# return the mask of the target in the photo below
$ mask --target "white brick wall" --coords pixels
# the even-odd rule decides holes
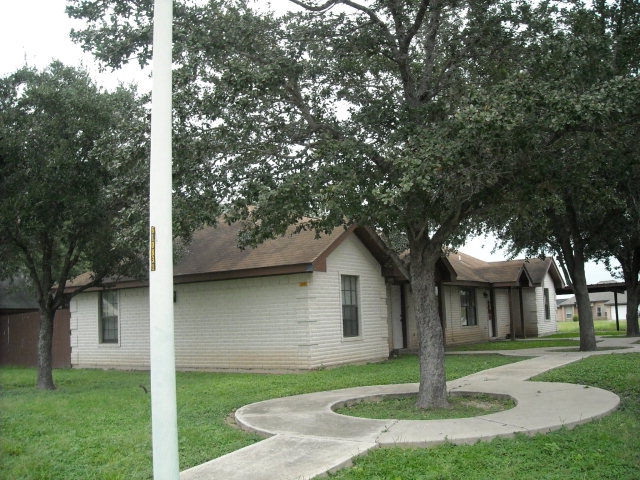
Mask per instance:
[[[477,325],[466,326],[462,325],[460,299],[460,287],[456,286],[444,286],[442,289],[444,293],[446,323],[445,332],[446,344],[450,345],[470,343],[485,341],[489,338],[488,306],[489,296],[489,289],[475,288],[476,313]],[[488,294],[485,299],[483,293]]]
[[[536,288],[536,295],[538,307],[538,324],[537,335],[541,336],[553,334],[557,332],[556,301],[556,297],[555,288],[551,276],[547,273],[544,279],[542,287]],[[550,319],[545,319],[544,298],[543,288],[549,288],[549,299]]]
[[[379,265],[357,238],[350,236],[332,252],[327,261],[328,271],[258,278],[176,285],[175,324],[176,365],[178,369],[246,369],[275,370],[306,369],[342,363],[377,360],[388,357],[388,345],[386,291]],[[100,345],[98,331],[98,293],[86,293],[76,296],[71,309],[72,349],[72,366],[77,367],[134,368],[145,369],[149,368],[149,313],[147,288],[120,289],[119,310],[119,343],[115,345]],[[342,339],[340,274],[359,275],[360,290],[361,336],[356,339]]]
[[[463,326],[461,321],[459,287],[454,285],[445,285],[441,289],[444,296],[443,303],[445,322],[445,337],[447,345],[451,345],[487,341],[490,337],[491,330],[488,315],[489,289],[475,288],[478,326]],[[555,297],[555,290],[551,276],[547,275],[543,285],[550,290],[550,303],[552,310],[552,320],[545,320],[542,288],[523,288],[523,306],[527,336],[545,335],[556,332],[556,322],[554,313]],[[505,338],[511,333],[511,315],[513,315],[515,332],[519,335],[521,331],[519,289],[498,288],[494,290],[496,325],[495,338]],[[413,296],[409,293],[407,297],[407,310],[408,348],[418,349],[417,328],[413,304]]]
[[[310,280],[311,274],[292,275],[235,280],[178,286],[176,309],[176,361],[178,368],[253,369],[284,369],[307,368],[308,361],[298,347],[306,342],[307,330],[303,320],[307,313],[306,288],[299,285]]]
[[[371,254],[358,239],[350,235],[327,259],[327,272],[314,273],[310,293],[309,322],[311,363],[312,368],[349,362],[362,362],[387,358],[389,353],[387,311],[387,298],[385,280],[381,273],[381,267]],[[358,275],[359,301],[360,336],[352,338],[343,338],[342,331],[341,275]]]
[[[510,304],[509,289],[505,288],[499,288],[494,290],[495,311],[497,327],[496,338],[505,338],[511,333],[511,313]]]
[[[149,324],[148,291],[145,287],[119,291],[119,319],[128,318],[127,322],[119,321],[119,344],[100,344],[99,339],[98,307],[99,299],[99,292],[91,292],[78,295],[71,301],[71,362],[73,367],[102,368],[148,368],[149,362]]]
[[[539,306],[543,305],[538,300],[538,292],[539,288],[523,288],[523,304],[525,323],[525,331],[527,337],[533,337],[537,336],[538,328],[538,322],[540,315]]]

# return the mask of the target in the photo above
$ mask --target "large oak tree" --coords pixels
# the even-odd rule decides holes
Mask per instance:
[[[94,84],[85,71],[55,62],[42,71],[26,67],[0,80],[0,249],[2,278],[23,274],[30,279],[40,310],[37,386],[42,389],[54,389],[51,344],[56,310],[65,307],[73,295],[98,284],[108,275],[140,275],[146,265],[147,197],[147,112],[134,90],[122,87],[112,92],[104,92]],[[64,291],[67,281],[84,272],[92,272],[89,279],[74,292]]]
[[[552,8],[549,13],[557,18],[546,35],[530,45],[528,58],[519,83],[514,85],[512,109],[525,112],[531,130],[524,136],[523,169],[520,184],[510,192],[511,200],[496,212],[495,224],[502,238],[518,250],[527,250],[534,255],[549,251],[559,256],[575,294],[579,313],[581,350],[596,350],[596,342],[584,263],[590,259],[614,256],[624,264],[625,279],[632,302],[636,299],[640,264],[636,256],[639,235],[636,186],[639,164],[637,137],[640,115],[640,54],[637,46],[640,39],[640,10],[638,1],[621,0],[587,5],[578,2],[568,4],[565,9]],[[638,320],[629,322],[633,332]]]
[[[242,242],[249,244],[283,233],[292,223],[321,232],[337,225],[356,222],[376,228],[388,234],[404,233],[410,248],[410,276],[420,335],[421,380],[418,403],[422,408],[447,405],[442,332],[436,298],[436,265],[445,247],[464,236],[465,221],[498,199],[516,171],[509,141],[517,127],[502,108],[488,109],[485,100],[516,65],[528,29],[518,20],[530,10],[501,0],[384,0],[370,1],[332,0],[325,2],[292,1],[302,10],[279,17],[252,11],[244,1],[175,2],[174,34],[176,141],[196,161],[200,174],[196,190],[216,193],[218,202],[226,202],[228,219],[246,221]],[[75,39],[107,65],[115,67],[134,59],[144,64],[149,60],[151,1],[120,1],[68,0],[68,14],[87,21],[86,28],[73,33]]]

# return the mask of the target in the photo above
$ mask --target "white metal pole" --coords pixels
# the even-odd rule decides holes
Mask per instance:
[[[150,183],[150,346],[153,465],[154,479],[179,480],[178,442],[177,423],[173,299],[172,198],[172,27],[173,20],[172,0],[154,0],[152,95]]]

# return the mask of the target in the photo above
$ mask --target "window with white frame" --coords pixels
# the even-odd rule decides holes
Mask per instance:
[[[99,327],[100,339],[100,343],[113,344],[118,342],[118,290],[105,290],[100,293],[100,323]]]
[[[565,315],[567,320],[571,320],[573,317],[573,308],[571,307],[565,307]]]
[[[473,326],[477,325],[477,323],[475,293],[475,289],[467,287],[461,287],[460,290],[461,322],[463,326]]]
[[[545,317],[546,321],[551,319],[550,306],[550,295],[549,290],[548,288],[544,288],[543,295],[544,293],[544,307]]]
[[[342,310],[343,334],[344,337],[355,337],[359,336],[358,289],[358,277],[350,275],[341,275],[341,282]]]

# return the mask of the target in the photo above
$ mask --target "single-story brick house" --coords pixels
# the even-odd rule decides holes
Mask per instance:
[[[563,286],[562,276],[552,258],[486,262],[459,252],[448,255],[446,265],[453,272],[439,284],[439,305],[445,345],[476,343],[494,339],[517,337],[536,337],[555,333],[557,329],[556,315],[553,308],[556,304],[556,289]],[[391,309],[390,320],[393,332],[393,349],[405,348],[418,349],[418,336],[409,285],[391,286]]]
[[[626,293],[618,293],[617,295],[612,291],[606,291],[602,292],[590,292],[589,296],[593,319],[596,320],[616,320],[616,305],[617,307],[617,319],[626,319],[627,311],[627,298]],[[573,321],[574,315],[577,317],[578,313],[576,298],[574,294],[570,297],[557,302],[557,315],[558,321]]]
[[[254,249],[238,249],[236,240],[240,225],[221,225],[197,231],[174,267],[174,308],[176,367],[181,370],[265,370],[270,371],[319,368],[324,366],[386,359],[392,349],[416,347],[417,339],[410,290],[407,279],[388,255],[379,237],[370,229],[362,227],[337,228],[330,234],[315,238],[314,232],[305,231],[265,242]],[[543,289],[548,289],[548,299],[555,305],[553,262],[548,261],[506,262],[504,266],[488,264],[460,253],[442,260],[438,270],[439,289],[445,294],[440,302],[447,343],[469,342],[504,336],[522,326],[519,314],[523,311],[526,334],[542,334],[555,328],[555,315],[552,323],[533,308],[542,308]],[[71,362],[74,367],[145,369],[149,367],[149,303],[147,282],[122,280],[75,296],[71,302]],[[524,309],[518,306],[521,291]],[[495,313],[493,326],[489,304]],[[466,314],[461,314],[462,297]],[[509,274],[499,279],[502,271]]]

